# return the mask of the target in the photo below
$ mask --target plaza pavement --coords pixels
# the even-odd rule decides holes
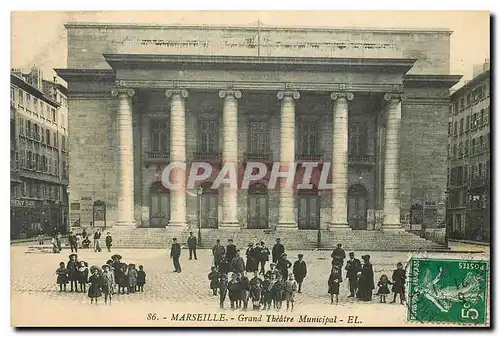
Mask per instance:
[[[55,272],[60,262],[68,262],[69,251],[64,249],[62,254],[40,253],[25,254],[27,245],[11,245],[11,285],[12,325],[82,325],[86,326],[113,324],[126,326],[143,325],[163,326],[168,325],[193,325],[193,322],[170,322],[169,318],[163,321],[163,314],[166,318],[174,311],[184,310],[200,312],[218,312],[218,298],[211,294],[207,277],[212,259],[211,252],[207,250],[198,250],[198,260],[188,260],[188,251],[183,249],[181,257],[182,273],[172,273],[173,267],[167,250],[153,249],[131,250],[114,250],[111,254],[105,251],[98,253],[91,250],[79,250],[79,259],[86,261],[91,265],[101,266],[115,253],[122,254],[124,262],[143,265],[147,275],[146,284],[144,293],[114,296],[112,306],[105,306],[102,300],[98,306],[90,306],[87,294],[77,293],[59,293]],[[296,313],[304,312],[320,315],[330,315],[343,312],[350,315],[364,313],[364,322],[371,325],[396,324],[405,324],[406,307],[399,304],[380,304],[377,297],[370,303],[361,303],[348,297],[348,286],[345,280],[341,286],[340,305],[331,307],[327,288],[327,284],[330,268],[330,251],[287,251],[292,263],[296,260],[297,254],[303,253],[308,266],[308,275],[304,282],[302,294],[296,294]],[[413,255],[444,258],[489,259],[489,247],[455,243],[451,253],[369,252],[374,269],[376,283],[382,274],[387,274],[390,278],[397,262],[405,262]],[[146,319],[148,312],[159,312],[159,320],[155,322]],[[355,252],[358,258],[366,252]],[[227,297],[225,306],[229,308],[229,301]],[[204,322],[211,325],[222,323]],[[471,250],[475,253],[464,253]]]

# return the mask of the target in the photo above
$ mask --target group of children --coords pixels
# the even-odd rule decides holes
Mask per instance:
[[[393,272],[392,281],[389,280],[387,275],[383,274],[377,284],[378,289],[376,295],[379,295],[380,303],[386,303],[386,297],[390,294],[389,285],[392,285],[392,291],[394,295],[393,300],[389,303],[395,303],[398,293],[400,297],[400,303],[404,305],[405,299],[405,289],[406,273],[401,262],[398,262],[396,268]]]
[[[60,262],[59,267],[56,271],[57,278],[57,282],[60,292],[67,292],[67,284],[70,284],[70,292],[87,292],[87,284],[89,285],[88,290],[88,295],[93,303],[97,304],[98,298],[104,295],[105,303],[111,304],[112,295],[116,293],[119,294],[129,294],[137,292],[143,292],[146,281],[146,274],[142,265],[139,266],[137,271],[135,264],[127,264],[121,262],[122,257],[117,254],[113,255],[101,268],[95,265],[88,268],[88,263],[84,261],[78,261],[78,254],[70,254],[68,263]]]
[[[281,309],[283,301],[286,301],[286,310],[293,310],[294,306],[294,298],[299,286],[291,273],[285,278],[281,275],[280,271],[275,268],[274,262],[270,269],[264,275],[264,279],[261,279],[258,272],[254,272],[253,278],[249,279],[246,272],[238,273],[233,271],[228,279],[228,274],[219,272],[217,267],[213,266],[208,276],[210,283],[210,287],[214,296],[219,295],[220,304],[220,308],[224,309],[224,304],[227,294],[230,301],[231,309],[235,309],[240,308],[247,311],[249,302],[251,301],[253,310],[270,310],[271,307],[277,310]]]

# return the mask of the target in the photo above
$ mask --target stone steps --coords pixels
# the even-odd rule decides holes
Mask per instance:
[[[356,231],[335,231],[321,230],[321,244],[318,246],[318,230],[279,230],[275,232],[266,230],[238,229],[201,229],[201,248],[212,248],[218,238],[224,246],[231,237],[240,249],[245,249],[250,242],[254,243],[263,241],[271,248],[278,236],[287,249],[333,249],[338,243],[342,243],[343,247],[346,251],[413,251],[426,250],[433,251],[447,249],[443,246],[410,233],[406,232]],[[152,229],[138,228],[131,230],[113,231],[113,248],[169,248],[173,237],[177,237],[180,243],[185,246],[189,231],[179,231],[168,229]]]

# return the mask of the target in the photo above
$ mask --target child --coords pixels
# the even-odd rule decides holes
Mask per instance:
[[[141,264],[137,273],[137,291],[143,292],[143,288],[146,282],[146,274],[143,269],[143,267]]]
[[[116,282],[117,280],[118,286],[118,293],[125,294],[125,290],[128,289],[128,281],[127,268],[127,264],[123,263],[122,263],[119,268],[117,274],[117,278],[115,277]],[[128,295],[128,290],[127,293]]]
[[[262,294],[262,289],[261,282],[260,278],[256,277],[251,280],[251,285],[250,296],[252,300],[253,308],[253,310],[260,310]],[[257,272],[254,273],[257,274]]]
[[[249,296],[250,288],[250,282],[247,276],[246,277],[246,273],[242,273],[240,277],[241,300],[239,307],[241,307],[241,302],[243,303],[243,308],[245,311],[248,307]]]
[[[37,238],[39,245],[43,245],[44,241],[43,238],[43,233],[41,230],[40,232],[37,237]]]
[[[86,262],[82,261],[79,263],[78,272],[78,282],[80,287],[80,291],[82,292],[86,292],[86,286],[88,282],[89,272],[88,267],[87,269],[88,264]]]
[[[265,310],[269,310],[271,306],[272,300],[272,288],[274,284],[274,283],[271,282],[270,274],[266,274],[264,280],[262,284],[262,298],[263,306]]]
[[[237,302],[242,299],[241,298],[240,283],[237,278],[237,274],[236,273],[232,273],[231,278],[232,279],[228,282],[227,287],[229,294],[229,298],[231,302],[231,309],[233,309],[234,310],[237,305]]]
[[[223,273],[221,273],[219,279],[219,284],[220,292],[219,290],[220,302],[220,308],[223,309],[224,309],[224,304],[227,292],[228,281],[228,277],[227,274]]]
[[[294,278],[293,274],[289,274],[289,279],[285,282],[284,293],[284,297],[286,301],[287,305],[287,312],[290,308],[290,303],[291,305],[291,311],[293,311],[294,307],[294,297],[298,287],[297,283],[294,279]]]
[[[99,269],[95,266],[91,266],[90,270],[92,274],[89,279],[90,286],[89,287],[88,295],[91,299],[91,304],[95,301],[96,306],[98,302],[98,298],[102,296],[101,290],[102,284],[103,284],[101,275],[99,273]]]
[[[127,277],[128,275],[128,279],[129,293],[135,293],[137,282],[137,275],[138,277],[137,271],[135,268],[135,264],[129,264],[128,272]]]
[[[210,289],[212,290],[213,296],[217,296],[217,289],[219,288],[219,284],[218,284],[220,276],[219,272],[217,271],[217,267],[213,266],[212,268],[211,266],[211,271],[208,275],[208,279],[210,280]]]
[[[110,232],[107,232],[106,239],[105,237],[105,242],[108,252],[111,252],[112,241],[112,237]]]
[[[66,291],[66,285],[68,282],[68,271],[65,267],[65,266],[64,262],[60,262],[59,267],[56,271],[57,279],[57,284],[59,284],[60,292],[64,291],[62,290]]]
[[[86,238],[85,236],[82,242],[82,248],[90,248],[91,241],[90,240],[88,237],[87,235]]]
[[[380,303],[386,303],[386,298],[387,296],[390,292],[388,285],[392,285],[392,282],[388,280],[388,278],[386,274],[382,275],[378,283],[377,284],[378,289],[377,293],[380,297]]]
[[[109,304],[111,304],[112,296],[114,285],[115,283],[114,274],[111,270],[110,266],[106,264],[102,266],[103,272],[103,280],[102,291],[104,294],[105,299],[105,303],[107,303],[109,297]]]
[[[339,289],[341,281],[339,266],[333,266],[328,282],[328,292],[331,296],[331,303],[332,305],[334,301],[333,299],[335,294],[336,301],[335,299],[335,304],[338,304],[338,299]]]
[[[395,303],[397,295],[398,293],[400,296],[400,303],[404,305],[405,299],[405,288],[406,272],[403,268],[403,264],[399,261],[397,264],[397,269],[394,270],[392,277],[393,284],[392,291],[394,293],[394,297],[392,301],[389,303]]]
[[[72,292],[74,291],[79,292],[77,285],[78,279],[77,269],[79,266],[79,264],[77,260],[78,255],[73,253],[69,255],[69,260],[67,264],[68,274],[68,279],[70,283],[70,291]]]
[[[52,249],[53,253],[58,253],[61,251],[59,251],[56,239],[54,237],[51,239]]]
[[[278,274],[276,281],[273,286],[272,292],[273,294],[274,308],[278,310],[280,310],[282,305],[284,288],[284,282],[283,282],[281,274]]]

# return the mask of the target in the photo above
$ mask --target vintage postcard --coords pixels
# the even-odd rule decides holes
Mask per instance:
[[[10,85],[11,161],[11,325],[20,327],[490,327],[491,160],[489,12],[278,12],[170,12],[13,12]]]

